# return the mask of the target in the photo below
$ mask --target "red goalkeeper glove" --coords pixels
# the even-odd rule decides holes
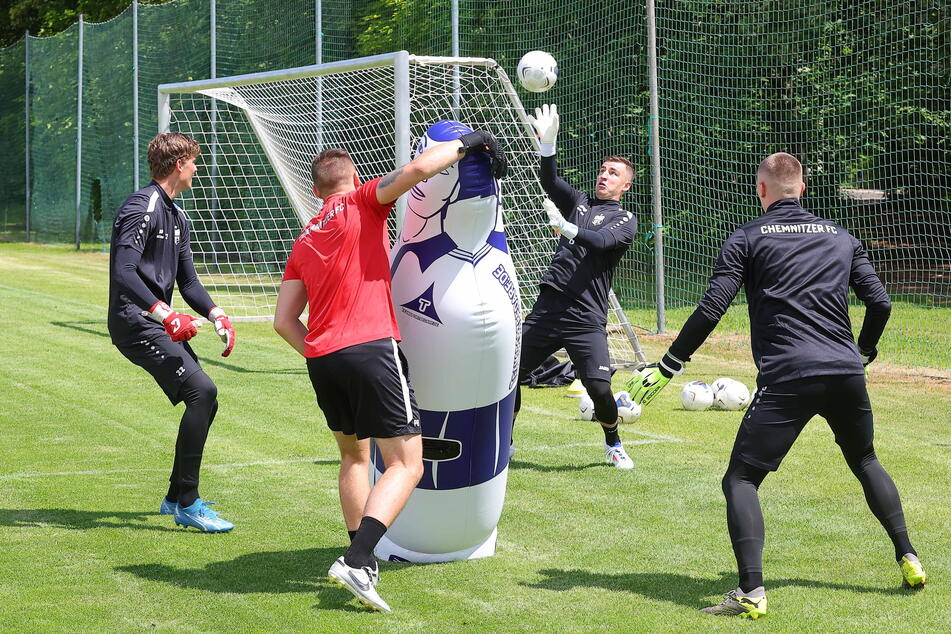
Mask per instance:
[[[154,320],[162,324],[165,328],[166,333],[170,336],[173,341],[180,342],[185,342],[189,340],[197,334],[198,330],[196,323],[197,319],[189,315],[177,312],[171,309],[165,302],[159,301],[151,307],[147,315]]]
[[[209,320],[213,322],[216,332],[221,338],[222,341],[226,346],[221,356],[226,357],[230,355],[235,345],[235,332],[230,320],[223,310],[218,307],[214,307],[209,314]]]

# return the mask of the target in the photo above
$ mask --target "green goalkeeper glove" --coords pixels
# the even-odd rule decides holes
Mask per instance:
[[[636,403],[642,405],[648,405],[669,382],[674,375],[680,375],[684,373],[684,363],[667,352],[659,363],[652,364],[642,369],[630,379],[627,385],[632,400]]]

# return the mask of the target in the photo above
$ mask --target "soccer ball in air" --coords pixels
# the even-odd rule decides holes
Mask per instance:
[[[553,56],[544,51],[534,50],[523,55],[517,66],[517,76],[522,86],[528,91],[538,93],[547,91],[553,86],[557,79],[558,73],[557,63]]]
[[[709,385],[701,381],[693,381],[685,385],[681,393],[681,401],[684,409],[692,411],[703,411],[710,407],[714,401],[714,395],[713,391]]]
[[[618,407],[618,415],[622,423],[628,424],[632,423],[638,419],[641,413],[641,406],[632,401],[628,392],[622,391],[614,395],[616,403]],[[595,421],[595,416],[594,405],[592,400],[586,392],[579,400],[579,416],[580,420],[589,421]]]
[[[726,377],[723,377],[716,380],[712,385],[713,394],[714,398],[713,405],[718,409],[730,411],[736,411],[741,410],[749,404],[750,400],[750,393],[747,387],[742,383],[734,379]]]

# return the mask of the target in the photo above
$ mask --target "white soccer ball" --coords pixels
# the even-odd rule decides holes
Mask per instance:
[[[714,394],[714,401],[713,405],[718,409],[730,411],[736,411],[741,410],[747,406],[751,400],[749,390],[743,383],[731,378],[723,377],[716,380],[711,386]]]
[[[618,407],[618,415],[622,423],[629,424],[635,422],[641,414],[642,409],[640,405],[632,401],[628,392],[622,391],[614,395],[615,400]],[[579,398],[579,419],[586,421],[596,421],[593,401],[586,392]]]
[[[632,401],[630,394],[626,391],[622,391],[614,394],[615,401],[618,407],[618,413],[621,423],[630,424],[636,421],[641,414],[642,409],[640,405]]]
[[[692,411],[703,411],[710,407],[714,401],[714,393],[711,387],[703,381],[693,381],[685,385],[681,393],[681,401],[684,409]]]
[[[590,421],[595,420],[594,405],[592,400],[585,391],[579,398],[579,420]]]
[[[517,66],[517,76],[521,84],[526,90],[538,93],[548,91],[555,83],[558,76],[558,68],[557,63],[553,56],[544,51],[534,50],[523,55]]]

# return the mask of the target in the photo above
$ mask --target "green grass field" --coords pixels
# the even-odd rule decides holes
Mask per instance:
[[[910,533],[931,578],[923,592],[903,592],[891,547],[821,420],[811,422],[781,468],[760,487],[767,529],[765,564],[770,615],[754,623],[705,616],[697,612],[736,584],[720,483],[741,414],[727,412],[684,412],[679,405],[680,385],[730,375],[752,385],[755,373],[745,340],[734,335],[715,337],[638,421],[621,432],[637,469],[622,473],[603,463],[600,432],[593,424],[574,420],[576,401],[564,398],[564,389],[526,390],[496,555],[488,559],[436,565],[383,564],[380,593],[395,609],[391,615],[368,613],[326,579],[326,569],[348,544],[336,496],[336,448],[318,410],[301,360],[265,323],[239,323],[237,350],[223,361],[220,342],[206,326],[193,344],[219,389],[220,409],[206,449],[202,491],[237,528],[228,535],[207,535],[184,531],[158,512],[182,406],[174,410],[147,374],[130,364],[111,346],[106,329],[107,255],[0,243],[0,439],[0,632],[414,631],[418,632],[601,631],[657,631],[882,632],[951,630],[951,384],[874,366],[869,384],[877,417],[877,452],[901,490]],[[648,337],[643,343],[651,358],[661,354],[669,337]]]

